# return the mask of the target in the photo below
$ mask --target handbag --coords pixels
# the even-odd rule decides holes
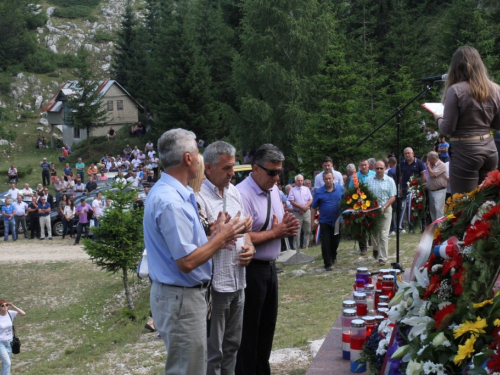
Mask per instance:
[[[18,354],[20,353],[21,343],[20,339],[17,337],[16,336],[15,328],[14,324],[12,324],[13,336],[12,342],[11,343],[12,353],[14,354]],[[14,322],[13,321],[11,316],[10,313],[8,313],[12,323]]]
[[[144,249],[143,255],[138,265],[137,270],[137,274],[138,278],[143,279],[147,278],[149,275],[148,265],[147,260],[147,251],[148,250]]]

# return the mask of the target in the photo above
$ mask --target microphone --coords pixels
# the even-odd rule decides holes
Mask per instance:
[[[421,79],[421,82],[430,82],[441,81],[445,81],[447,78],[448,74],[444,74],[442,75],[434,76],[430,77],[426,77]]]

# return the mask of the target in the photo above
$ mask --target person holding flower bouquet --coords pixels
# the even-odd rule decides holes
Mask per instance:
[[[373,192],[376,197],[378,202],[382,209],[382,219],[380,229],[377,233],[371,235],[373,250],[373,257],[379,260],[380,265],[385,265],[388,258],[388,238],[392,215],[392,203],[396,200],[397,190],[396,185],[393,179],[389,176],[385,174],[385,163],[380,160],[376,162],[375,167],[376,171],[375,175],[370,176],[366,181],[369,189]]]
[[[356,174],[358,183],[362,184],[366,182],[369,177],[375,175],[374,171],[369,169],[369,164],[367,159],[361,159],[359,162],[359,170]],[[366,239],[358,240],[361,255],[366,255],[367,251],[367,246]],[[350,188],[354,187],[354,181],[352,178],[349,184]]]

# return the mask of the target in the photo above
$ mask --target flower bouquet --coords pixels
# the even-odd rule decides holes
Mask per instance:
[[[354,240],[362,240],[371,234],[376,232],[380,229],[381,215],[381,211],[377,199],[366,184],[360,184],[354,172],[353,179],[354,188],[346,188],[345,197],[341,203],[342,213],[346,230]]]
[[[425,217],[425,201],[426,203],[425,194],[422,178],[416,175],[412,175],[407,183],[408,187],[407,192],[408,192],[407,199],[408,206],[407,215],[407,219],[409,223],[417,222],[420,223]]]
[[[415,281],[397,283],[400,288],[390,304],[389,320],[394,326],[392,345],[385,342],[387,353],[387,365],[391,374],[487,374],[500,373],[500,290],[497,282],[500,271],[500,173],[496,171],[490,173],[481,187],[471,193],[453,197],[449,202],[447,215],[432,235],[434,239],[429,257],[422,267],[414,269]]]

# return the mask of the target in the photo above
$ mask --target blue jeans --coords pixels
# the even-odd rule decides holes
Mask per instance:
[[[11,365],[12,348],[11,347],[10,341],[0,341],[0,357],[2,364],[1,371],[1,375],[10,375]]]
[[[9,232],[9,230],[12,234],[12,236],[13,240],[17,240],[17,235],[16,228],[15,219],[13,216],[12,218],[9,222],[9,220],[4,220],[4,240],[6,241],[8,240]]]

